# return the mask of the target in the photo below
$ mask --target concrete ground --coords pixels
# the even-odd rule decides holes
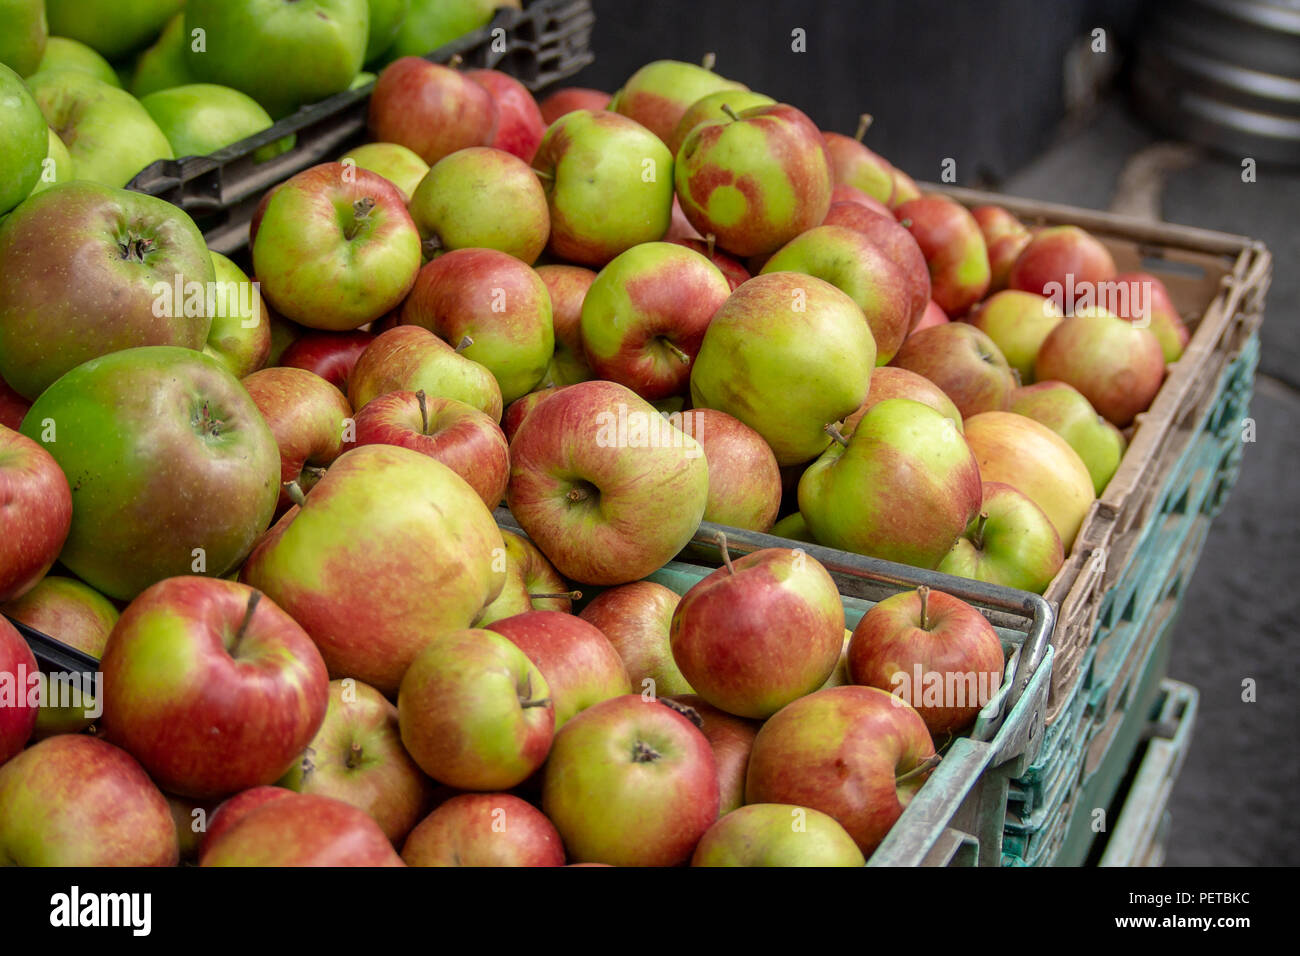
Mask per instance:
[[[1255,183],[1242,183],[1240,158],[1202,155],[1185,168],[1168,174],[1163,194],[1163,219],[1262,239],[1273,253],[1273,275],[1262,333],[1262,359],[1251,411],[1257,425],[1257,442],[1247,445],[1236,490],[1213,526],[1175,633],[1170,676],[1198,687],[1201,697],[1192,747],[1171,798],[1172,823],[1166,865],[1294,865],[1300,862],[1300,835],[1295,796],[1300,789],[1300,705],[1300,590],[1294,578],[1300,565],[1300,287],[1300,169],[1258,168]],[[1056,145],[996,188],[1009,194],[1103,209],[1110,207],[1124,166],[1134,153],[1160,140],[1122,104],[1114,101],[1061,137]],[[1257,681],[1257,701],[1242,702],[1242,680],[1249,677]]]

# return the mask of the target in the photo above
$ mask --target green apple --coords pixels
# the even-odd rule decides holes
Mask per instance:
[[[521,0],[410,0],[410,8],[396,32],[396,37],[385,53],[385,58],[389,60],[404,56],[422,56],[432,52],[473,31],[481,29],[489,23],[497,7],[521,7]]]
[[[933,570],[979,511],[982,494],[979,469],[974,455],[952,421],[928,406],[909,399],[888,399],[871,407],[861,418],[845,446],[837,442],[803,473],[798,486],[799,506],[815,539],[826,546]]]
[[[175,158],[166,137],[143,106],[127,92],[82,73],[62,71],[35,75],[29,81],[29,86],[48,123],[62,138],[74,162],[78,178],[116,187],[123,187],[138,173],[156,160]]]
[[[417,325],[399,325],[380,334],[358,358],[347,380],[348,397],[355,411],[360,411],[370,400],[394,391],[425,391],[427,395],[455,399],[482,411],[495,421],[500,421],[503,408],[502,393],[495,377],[486,367],[458,352],[429,330]]]
[[[42,163],[48,152],[48,134],[45,120],[37,102],[29,93],[21,78],[12,70],[0,63],[0,214],[6,213],[29,195],[41,177]]]
[[[429,171],[429,165],[411,149],[396,143],[369,143],[355,148],[340,156],[339,162],[344,163],[350,161],[357,166],[385,177],[400,190],[409,202],[417,187]]]
[[[613,96],[608,108],[637,121],[666,143],[671,143],[683,115],[703,97],[718,91],[747,91],[744,85],[720,76],[705,66],[673,60],[658,60],[638,69]]]
[[[42,170],[32,194],[38,193],[58,183],[67,182],[75,178],[75,168],[68,150],[53,129],[48,129],[48,153],[42,164]]]
[[[770,531],[772,535],[788,539],[810,543],[816,543],[804,517],[800,512],[796,511],[782,518],[773,525]]]
[[[969,321],[991,339],[1018,375],[1020,383],[1027,384],[1033,381],[1034,361],[1043,342],[1064,316],[1056,302],[1034,293],[1016,290],[1003,290],[990,297],[977,307]]]
[[[187,51],[188,65],[199,80],[233,87],[255,98],[275,118],[282,117],[303,106],[347,89],[361,68],[366,45],[369,11],[366,0],[192,0],[185,7],[185,28],[188,35],[198,28],[206,31],[204,49],[195,50],[193,43]]]
[[[1040,594],[1044,592],[1064,562],[1064,553],[1059,536],[1047,515],[1031,500],[1013,487],[999,482],[984,482],[981,511],[936,568],[940,572]]]
[[[228,258],[216,252],[210,252],[217,286],[224,294],[214,299],[212,322],[203,351],[214,358],[237,378],[242,379],[266,365],[271,348],[271,331],[266,309],[256,286],[242,270]]]
[[[364,58],[364,63],[369,64],[379,59],[394,43],[403,24],[410,14],[411,0],[368,0],[369,14],[369,25],[368,38]]]
[[[766,95],[740,88],[729,88],[716,91],[702,97],[689,107],[681,117],[666,143],[675,156],[688,134],[699,124],[706,121],[720,121],[728,119],[727,108],[735,114],[755,106],[773,105],[776,101]]]
[[[36,70],[47,42],[48,32],[44,0],[0,0],[0,64],[8,67],[21,76],[27,76]]]
[[[832,442],[825,428],[853,413],[866,399],[876,356],[874,341],[861,309],[843,292],[823,280],[797,273],[775,272],[753,278],[736,289],[714,316],[706,332],[691,373],[691,390],[694,406],[723,410],[758,432],[771,446],[780,465],[800,464],[818,456]]]
[[[152,46],[141,53],[136,62],[130,86],[133,96],[142,97],[160,90],[195,82],[193,74],[189,67],[186,49],[193,41],[185,26],[184,13],[178,13],[168,21],[161,34]]]
[[[117,74],[111,65],[98,53],[92,48],[83,43],[65,37],[50,36],[39,65],[33,73],[64,71],[83,72],[112,86],[120,87],[121,83]]]
[[[181,9],[185,0],[45,0],[51,34],[78,40],[92,47],[109,60],[116,60],[145,46],[155,38],[169,19]]]
[[[1063,382],[1047,381],[1015,390],[1012,394],[1010,410],[1035,420],[1053,430],[1075,450],[1083,461],[1092,479],[1096,495],[1100,496],[1118,468],[1126,447],[1124,435],[1115,426],[1098,415],[1086,398],[1074,387]]]
[[[268,113],[252,98],[232,88],[213,84],[190,84],[157,91],[144,96],[140,101],[167,138],[176,157],[204,156],[270,128],[273,123]],[[292,145],[292,139],[285,138],[258,150],[254,155],[254,160],[263,161],[283,152]]]
[[[759,803],[741,807],[722,817],[706,832],[697,845],[691,863],[694,867],[757,866],[863,867],[866,863],[863,853],[844,829],[833,817],[814,809],[787,804]]]

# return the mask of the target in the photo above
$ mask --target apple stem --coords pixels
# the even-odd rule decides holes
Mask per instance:
[[[447,66],[452,69],[457,69],[463,64],[463,58],[461,54],[457,53],[452,56],[447,63]]]
[[[421,432],[424,436],[429,434],[429,426],[427,402],[425,391],[421,389],[416,391],[416,398],[421,417],[422,427]]]
[[[711,51],[703,55],[701,63],[702,68],[709,71],[713,71],[716,61],[716,54]]]
[[[302,472],[312,477],[318,481],[327,473],[326,467],[311,465],[306,465],[302,468]]]
[[[835,441],[846,448],[849,443],[849,439],[844,436],[836,423],[830,423],[824,426],[824,431]]]
[[[900,220],[900,224],[905,228],[910,229],[913,223],[913,221],[909,218],[905,218],[902,220]]]
[[[251,620],[262,596],[260,591],[256,590],[252,590],[249,596],[246,608],[245,614],[235,635],[231,647],[231,651],[238,647],[245,634]]]
[[[920,628],[923,630],[928,630],[928,596],[930,589],[923,585],[917,588],[917,593],[920,599]]]
[[[926,773],[940,763],[942,759],[938,753],[934,753],[929,757],[910,770],[895,778],[896,785],[904,782],[919,775]]]
[[[456,346],[454,350],[458,353],[462,352],[472,345],[475,341],[469,336],[465,334]]]
[[[549,182],[554,182],[554,174],[546,171],[534,169],[534,172],[539,178]]]
[[[715,536],[715,540],[720,550],[723,561],[730,574],[734,575],[735,571],[733,563],[729,553],[726,533],[719,531]]]
[[[363,749],[359,743],[353,741],[344,765],[349,769],[355,769],[360,765],[363,754]]]
[[[710,232],[705,237],[707,253],[707,257],[712,261],[715,251],[716,237],[714,233]]]
[[[986,523],[989,516],[987,511],[984,511],[979,514],[973,535],[972,540],[977,549],[983,549],[983,535]]]
[[[862,142],[867,131],[872,124],[874,117],[868,113],[862,113],[859,119],[859,123],[854,137],[857,141]]]
[[[699,712],[694,708],[669,698],[657,698],[658,703],[663,705],[687,718],[699,729],[703,729],[703,719]]]
[[[738,115],[734,111],[728,104],[721,104],[721,110],[730,120],[735,121],[739,119]]]
[[[526,678],[525,686],[522,693],[518,697],[521,709],[526,709],[530,708],[550,705],[551,701],[551,697],[532,698],[531,673]]]
[[[567,491],[566,498],[570,501],[576,503],[587,500],[590,496],[586,488],[580,486],[576,486]]]
[[[432,259],[442,250],[443,245],[440,239],[436,234],[422,240],[421,246],[422,256],[426,259]]]
[[[691,360],[690,356],[674,343],[667,339],[662,339],[665,348],[678,358],[682,364],[690,365]]]
[[[572,591],[551,593],[528,593],[529,600],[561,600],[566,599],[576,601],[582,599],[582,592],[577,590]]]
[[[295,505],[301,507],[305,505],[306,496],[301,487],[297,481],[284,482],[282,486],[291,502]]]

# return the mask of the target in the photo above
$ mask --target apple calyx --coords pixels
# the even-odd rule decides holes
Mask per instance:
[[[926,773],[932,769],[940,763],[942,759],[938,753],[935,753],[908,771],[895,777],[896,786],[909,780]]]
[[[642,740],[638,740],[634,745],[632,749],[632,762],[637,763],[647,763],[659,760],[662,755],[649,744]]]
[[[145,237],[133,236],[119,243],[121,258],[126,261],[131,261],[143,264],[148,253],[152,251],[154,244],[152,239]]]
[[[371,212],[375,209],[376,203],[374,199],[368,196],[357,200],[352,204],[353,217],[344,230],[344,238],[349,241],[355,239],[364,226],[368,225]]]
[[[731,558],[729,552],[726,533],[721,531],[716,534],[714,539],[718,546],[725,566],[730,574],[734,576],[736,572]]]
[[[209,402],[205,400],[192,419],[192,424],[200,433],[209,438],[217,438],[221,433],[223,420],[214,415]]]
[[[552,593],[528,593],[527,597],[531,600],[563,600],[565,599],[575,601],[581,600],[582,596],[582,592],[577,590],[572,591]]]
[[[847,447],[850,441],[841,431],[838,423],[830,423],[825,425],[823,430],[836,442],[842,446]]]
[[[428,411],[426,394],[422,388],[416,392],[416,398],[421,418],[421,434],[427,436],[429,433],[429,428]]]
[[[904,228],[909,229],[912,227],[913,221],[909,218],[905,218],[899,221]]]
[[[435,234],[421,240],[421,254],[424,259],[429,260],[433,259],[442,251],[443,247],[442,240]]]
[[[917,593],[920,599],[920,629],[928,631],[928,621],[927,610],[928,596],[930,589],[926,586],[922,585],[917,588]]]
[[[291,481],[281,484],[292,504],[302,508],[306,502],[306,496],[300,484],[296,481]]]
[[[361,765],[364,755],[362,746],[359,742],[353,741],[345,759],[345,767],[348,769],[356,769]]]
[[[977,550],[983,550],[983,534],[989,515],[987,511],[982,511],[979,515],[971,539]]]
[[[518,694],[518,698],[521,709],[527,709],[535,707],[545,707],[551,704],[551,697],[532,698],[531,675],[530,673],[526,679],[525,685],[522,691]]]
[[[257,590],[252,590],[249,596],[244,615],[238,628],[227,645],[227,652],[234,656],[245,634],[262,596],[261,592]]]
[[[696,709],[669,698],[656,698],[657,702],[680,714],[689,720],[699,729],[703,730],[703,718]]]
[[[874,118],[871,114],[865,112],[860,114],[858,126],[854,137],[858,142],[862,142],[867,131],[873,122]]]

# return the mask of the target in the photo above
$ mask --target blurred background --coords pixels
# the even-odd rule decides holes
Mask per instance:
[[[1275,865],[1300,863],[1300,828],[1293,808],[1300,777],[1296,731],[1300,723],[1300,589],[1295,582],[1300,555],[1300,228],[1300,1],[1190,0],[1167,4],[1125,0],[1004,0],[994,3],[947,0],[764,0],[658,0],[654,3],[594,0],[596,62],[568,83],[613,91],[644,62],[666,58],[697,61],[712,51],[718,72],[804,110],[824,129],[853,134],[863,111],[875,117],[864,142],[919,180],[939,181],[944,159],[955,160],[956,184],[1220,230],[1265,241],[1275,258],[1253,405],[1258,440],[1246,446],[1239,483],[1213,528],[1175,631],[1170,676],[1200,689],[1200,709],[1191,751],[1173,793],[1167,865]],[[1243,678],[1257,682],[1257,701],[1242,702]]]

